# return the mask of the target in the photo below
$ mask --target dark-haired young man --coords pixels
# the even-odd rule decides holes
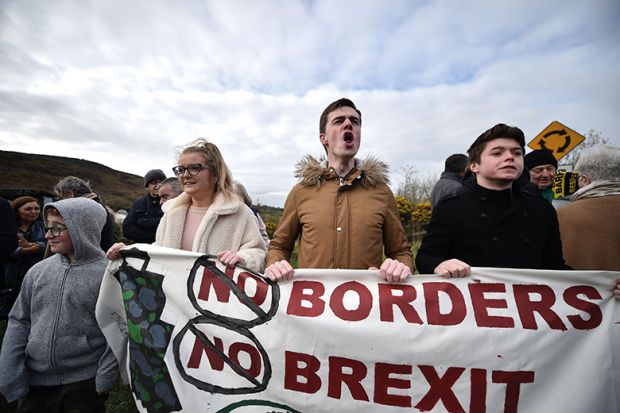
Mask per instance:
[[[331,103],[322,113],[319,124],[319,138],[327,153],[327,159],[321,161],[309,156],[298,162],[296,175],[300,181],[290,192],[285,203],[283,216],[268,249],[265,275],[274,280],[289,280],[293,275],[293,269],[289,262],[296,240],[300,238],[298,264],[300,268],[328,268],[359,269],[380,268],[381,278],[391,282],[404,281],[413,271],[412,253],[401,224],[394,196],[388,185],[387,165],[371,157],[361,160],[355,158],[360,146],[361,134],[361,113],[351,100],[343,98]],[[383,252],[388,259],[383,260]]]
[[[469,276],[471,266],[542,269],[569,269],[563,258],[557,215],[553,207],[543,198],[523,192],[516,181],[523,172],[525,137],[519,128],[498,124],[480,135],[468,150],[471,171],[475,176],[475,181],[471,187],[460,194],[447,198],[434,209],[432,218],[416,258],[416,264],[420,273],[427,274],[433,273],[454,277]]]

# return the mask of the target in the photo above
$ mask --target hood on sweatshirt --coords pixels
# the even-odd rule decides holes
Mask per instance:
[[[70,234],[75,254],[75,262],[88,261],[95,258],[99,258],[104,254],[100,246],[101,232],[106,222],[107,216],[106,212],[103,206],[93,200],[81,197],[65,199],[45,205],[43,217],[46,217],[48,208],[53,207],[59,211]]]

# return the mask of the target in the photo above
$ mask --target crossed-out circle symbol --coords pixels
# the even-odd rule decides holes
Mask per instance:
[[[263,391],[267,386],[271,377],[271,364],[267,353],[262,345],[250,330],[251,328],[269,321],[277,311],[280,295],[279,285],[250,270],[242,269],[245,274],[250,276],[258,283],[265,283],[271,294],[271,301],[267,312],[256,303],[225,273],[219,269],[215,263],[216,257],[212,256],[204,256],[196,260],[187,281],[187,294],[190,301],[200,315],[190,319],[174,338],[173,343],[173,350],[176,366],[181,376],[189,383],[204,391],[223,394],[243,394]],[[228,387],[200,380],[188,372],[180,356],[183,340],[193,338],[203,347],[221,359],[241,380],[251,385],[245,386]],[[216,313],[202,307],[197,299],[194,289],[194,284],[201,269],[208,271],[229,288],[242,305],[246,306],[256,317],[249,319],[242,319]],[[242,344],[247,351],[260,359],[261,367],[253,370],[262,372],[262,377],[258,378],[240,364],[239,359],[224,352],[205,332],[210,326],[212,330],[224,329],[238,334],[243,340]],[[252,357],[252,366],[257,358]]]

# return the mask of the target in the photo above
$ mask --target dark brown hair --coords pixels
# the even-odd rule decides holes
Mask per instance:
[[[319,128],[319,133],[324,133],[326,127],[328,115],[333,111],[342,107],[349,107],[354,109],[358,114],[360,118],[360,124],[362,119],[361,111],[357,109],[354,103],[349,99],[345,98],[341,98],[331,103],[325,108],[320,117]]]
[[[481,155],[485,148],[487,143],[493,140],[501,138],[512,139],[516,141],[520,146],[523,149],[525,145],[525,139],[523,131],[517,127],[510,126],[501,123],[494,126],[483,133],[474,141],[468,150],[470,164],[473,163],[480,163]]]
[[[41,207],[39,201],[35,198],[31,196],[24,196],[14,199],[11,203],[12,209],[14,210],[16,218],[16,222],[19,224],[20,220],[18,210],[24,205],[31,202],[35,202]]]

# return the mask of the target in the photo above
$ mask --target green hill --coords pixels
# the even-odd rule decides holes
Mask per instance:
[[[29,189],[37,191],[52,192],[55,184],[63,177],[73,175],[88,181],[95,192],[99,194],[105,204],[116,210],[121,208],[129,210],[134,200],[145,193],[143,186],[143,177],[115,170],[98,163],[80,159],[56,156],[31,154],[18,152],[0,151],[0,189]]]
[[[115,210],[122,209],[129,210],[134,200],[144,195],[143,178],[139,176],[115,170],[98,163],[81,159],[47,155],[41,155],[7,151],[0,151],[0,190],[7,189],[21,189],[53,193],[54,185],[63,177],[72,175],[88,181],[95,192],[100,195],[106,205]],[[264,221],[272,223],[273,229],[279,221],[284,209],[262,205],[258,205],[257,207]]]

